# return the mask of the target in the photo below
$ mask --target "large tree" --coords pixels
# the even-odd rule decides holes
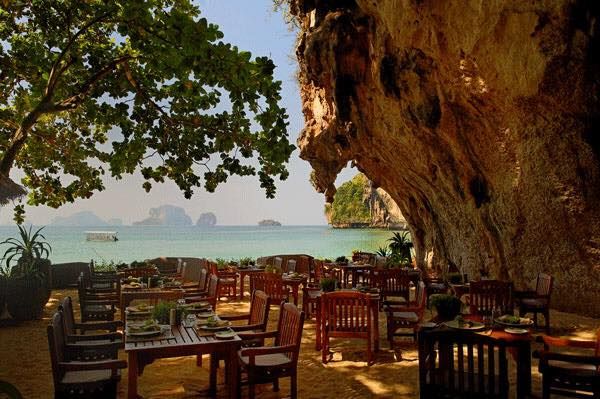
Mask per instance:
[[[286,112],[279,105],[280,82],[273,79],[274,64],[266,57],[251,58],[251,54],[221,41],[223,37],[217,26],[200,17],[200,10],[188,0],[85,0],[44,0],[12,1],[0,0],[0,176],[7,177],[16,166],[25,172],[22,183],[29,188],[29,203],[56,207],[79,198],[87,198],[103,188],[102,175],[109,171],[116,179],[139,170],[145,179],[144,188],[150,191],[152,183],[172,179],[189,199],[197,186],[212,191],[231,175],[257,175],[269,198],[275,194],[274,177],[287,178],[286,164],[294,147],[288,142]]]

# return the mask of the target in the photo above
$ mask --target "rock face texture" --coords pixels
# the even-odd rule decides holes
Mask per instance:
[[[291,0],[290,9],[302,28],[297,53],[300,66],[300,80],[306,126],[298,141],[302,158],[312,163],[317,187],[331,200],[335,191],[334,178],[349,161],[394,199],[408,222],[420,267],[443,270],[451,263],[475,278],[480,268],[523,289],[541,271],[555,276],[553,307],[600,317],[600,14],[598,2],[569,0],[526,1],[348,0]]]
[[[188,226],[192,225],[192,219],[188,216],[183,208],[171,205],[163,205],[156,208],[151,208],[149,211],[149,217],[141,221],[132,223],[134,225],[161,226]]]
[[[202,213],[199,217],[196,223],[197,226],[210,227],[214,227],[217,223],[217,219],[215,214],[211,212],[206,212],[208,213]]]

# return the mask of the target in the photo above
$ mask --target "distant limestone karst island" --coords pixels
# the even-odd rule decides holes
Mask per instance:
[[[275,220],[271,219],[265,219],[258,222],[259,227],[260,226],[281,226],[283,225],[279,222]]]
[[[217,223],[217,218],[215,214],[211,212],[205,212],[207,213],[202,213],[199,217],[196,223],[197,226],[206,227],[212,227],[216,225]]]
[[[132,224],[135,226],[192,226],[192,219],[188,216],[183,208],[171,205],[163,205],[156,208],[151,208],[149,211],[149,217],[141,221],[135,222]]]
[[[68,216],[56,216],[49,225],[54,226],[81,227],[88,226],[102,227],[107,226],[117,226],[122,225],[122,220],[113,218],[106,221],[97,216],[93,211],[81,211]]]

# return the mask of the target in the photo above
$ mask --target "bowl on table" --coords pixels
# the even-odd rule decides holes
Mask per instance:
[[[494,320],[496,324],[504,327],[516,329],[524,329],[531,328],[533,324],[533,320],[526,318],[510,315],[507,314],[499,317]]]

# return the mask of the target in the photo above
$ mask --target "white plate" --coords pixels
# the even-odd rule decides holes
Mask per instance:
[[[199,328],[208,331],[216,331],[229,329],[229,326],[232,324],[229,322],[225,325],[219,326],[215,326],[211,327],[206,325],[207,324],[202,324],[198,325]]]
[[[517,334],[515,335],[527,334],[529,330],[525,329],[517,328],[512,328],[508,327],[510,328],[505,328],[504,331],[510,334]]]
[[[157,336],[161,334],[163,332],[160,330],[156,330],[152,331],[134,332],[127,332],[127,336],[134,337],[146,337]]]
[[[212,312],[200,312],[195,315],[199,318],[205,318],[214,317],[216,315],[215,313],[211,311]]]
[[[227,339],[233,339],[237,334],[233,330],[229,329],[227,329],[227,330],[215,332],[215,338],[220,339],[226,340]]]

